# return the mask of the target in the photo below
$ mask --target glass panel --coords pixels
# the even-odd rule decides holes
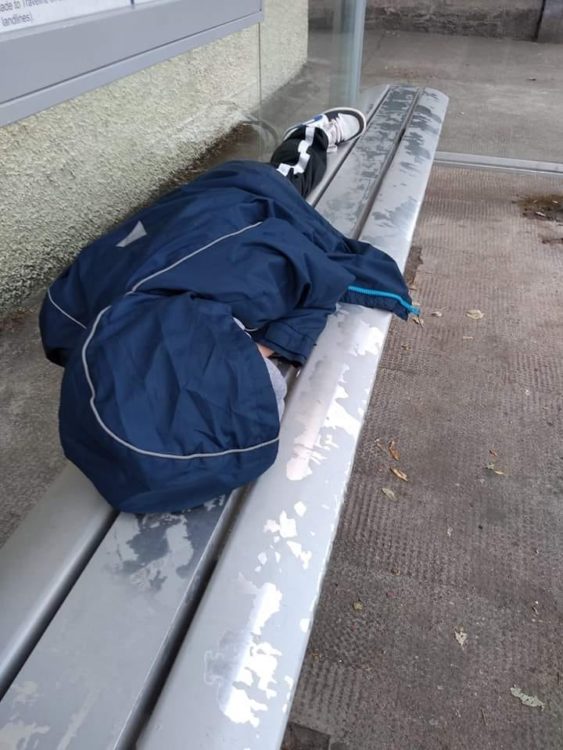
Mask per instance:
[[[563,107],[563,88],[560,83],[563,66],[563,44],[539,43],[533,40],[538,28],[538,16],[524,18],[520,9],[520,23],[516,24],[512,2],[490,3],[490,11],[484,12],[480,24],[471,22],[473,5],[471,1],[451,3],[448,23],[426,2],[419,3],[416,10],[402,2],[371,0],[366,24],[362,86],[369,87],[382,82],[397,82],[431,86],[449,95],[450,103],[440,146],[441,151],[557,162],[563,162],[563,140],[560,136],[560,113]],[[404,13],[386,14],[384,9],[404,5]],[[452,33],[435,33],[450,28]],[[543,4],[538,0],[538,15]],[[423,8],[428,12],[423,20]],[[527,38],[515,39],[516,34]]]
[[[289,125],[307,119],[331,106],[356,104],[360,80],[365,4],[365,0],[328,0],[326,12],[318,14],[316,1],[286,0],[282,3],[265,0],[265,20],[260,29],[260,50],[262,105],[261,118],[265,127],[272,135],[271,144],[264,143],[264,156]],[[281,24],[271,22],[278,16],[284,16],[287,34],[280,37],[277,31]]]

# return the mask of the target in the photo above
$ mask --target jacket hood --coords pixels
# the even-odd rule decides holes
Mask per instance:
[[[256,478],[276,459],[279,422],[275,397],[263,357],[250,337],[236,324],[227,305],[186,294],[165,297],[139,293],[128,295],[100,313],[70,357],[63,378],[60,413],[62,441],[66,456],[93,478],[101,494],[116,508],[138,512],[171,511],[195,506]]]

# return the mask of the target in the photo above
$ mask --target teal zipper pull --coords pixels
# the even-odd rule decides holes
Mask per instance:
[[[394,293],[374,290],[369,289],[352,285],[348,287],[348,291],[364,294],[368,296],[378,296],[397,300],[409,313],[420,317],[421,310],[420,308],[411,304],[399,295]]]

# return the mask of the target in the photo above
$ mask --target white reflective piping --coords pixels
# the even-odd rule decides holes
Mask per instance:
[[[137,282],[131,289],[130,292],[135,292],[143,283],[164,273],[221,241],[240,234],[250,229],[257,227],[264,222],[260,221],[247,226],[241,229],[222,236],[205,245],[191,253],[183,257],[166,267],[153,273]]]
[[[100,427],[115,441],[135,452],[140,454],[158,458],[181,460],[188,460],[202,458],[208,458],[219,457],[231,454],[242,453],[256,450],[273,444],[279,441],[279,436],[269,441],[268,441],[245,448],[236,448],[218,452],[210,453],[200,453],[185,455],[168,454],[151,451],[139,448],[117,436],[102,420],[97,410],[95,403],[96,393],[94,385],[90,375],[86,356],[87,348],[95,333],[97,327],[102,316],[112,306],[108,306],[99,313],[85,342],[82,348],[82,359],[84,371],[91,393],[91,397],[89,402],[93,413]]]
[[[298,148],[299,158],[297,165],[289,165],[282,162],[276,169],[284,176],[288,176],[289,172],[293,170],[293,174],[300,174],[304,172],[310,159],[309,149],[312,145],[314,138],[316,126],[314,125],[307,125],[305,131],[305,138],[299,142]]]
[[[243,324],[240,320],[233,316],[233,320],[234,320],[238,327],[245,331],[247,333],[255,332],[259,330],[261,329],[259,327],[255,328],[247,328],[245,324]]]
[[[47,289],[47,295],[49,300],[56,309],[57,309],[66,317],[84,329],[88,327],[76,319],[57,304],[52,298],[50,289]]]

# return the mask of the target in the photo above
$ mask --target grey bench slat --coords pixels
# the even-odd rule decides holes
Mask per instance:
[[[413,215],[417,200],[414,196],[424,193],[448,103],[447,96],[429,87],[422,91],[412,115],[411,124],[406,131],[391,165],[379,190],[377,201],[363,228],[365,240],[393,255],[398,230],[406,234],[414,230]],[[407,191],[411,194],[409,198],[405,199]]]
[[[322,213],[334,226],[337,221],[339,230],[348,237],[356,237],[358,226],[365,212],[370,206],[370,198],[393,156],[407,120],[419,94],[419,88],[396,86],[390,87],[377,110],[369,122],[368,128],[361,140],[361,148],[353,149],[341,168],[339,180],[332,182],[324,193],[322,203]],[[354,190],[350,191],[349,186],[353,180]]]
[[[390,319],[389,313],[343,305],[330,320],[291,394],[281,432],[278,460],[249,492],[147,726],[137,745],[142,750],[185,750],[218,750],[222,749],[269,750],[280,746],[308,635],[350,473],[362,418],[366,409]],[[448,100],[436,91],[423,92],[392,165],[384,178],[362,238],[380,237],[385,240],[385,248],[404,268]]]
[[[4,692],[46,626],[53,612],[63,599],[115,517],[115,513],[101,498],[87,479],[75,468],[68,465],[38,504],[0,550],[0,568],[2,572],[0,587],[0,697]]]
[[[161,664],[166,661],[187,618],[192,600],[213,561],[208,552],[216,548],[209,539],[221,534],[227,515],[227,503],[212,500],[205,508],[183,513],[140,516],[122,513],[109,530],[0,704],[0,746],[8,748],[75,748],[95,750],[126,746],[145,709],[145,701],[159,679]]]

